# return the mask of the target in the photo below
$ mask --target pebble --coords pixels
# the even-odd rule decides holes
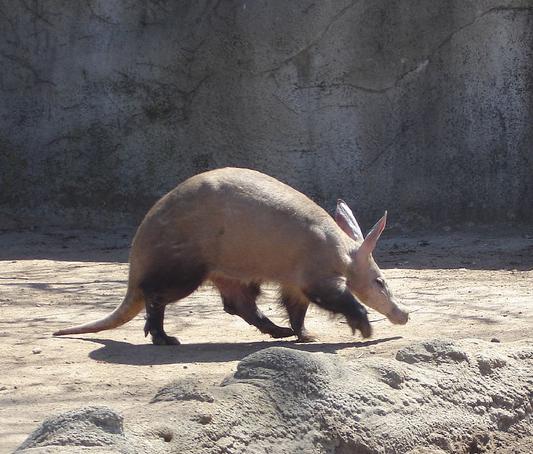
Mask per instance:
[[[500,339],[496,338],[492,338],[491,341],[493,343],[499,343],[501,342]]]
[[[210,414],[201,414],[200,416],[199,414],[198,420],[200,423],[205,425],[206,424],[210,423],[212,420],[212,415]]]
[[[35,354],[39,354],[43,351],[41,350],[43,349],[36,348],[32,349],[32,353]]]

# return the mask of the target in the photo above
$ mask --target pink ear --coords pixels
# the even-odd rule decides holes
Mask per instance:
[[[386,226],[387,212],[386,210],[384,216],[378,221],[367,235],[359,249],[357,254],[370,255],[374,249],[380,236]]]
[[[346,203],[342,200],[338,198],[337,205],[335,216],[335,221],[344,232],[350,237],[355,240],[362,240],[363,236],[362,232],[352,212]]]

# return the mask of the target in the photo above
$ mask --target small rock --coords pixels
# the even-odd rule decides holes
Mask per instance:
[[[199,422],[204,425],[209,424],[212,420],[213,418],[211,414],[200,414],[198,417],[198,422]]]
[[[492,338],[490,342],[495,343],[499,343],[501,342],[500,339],[496,338]]]
[[[0,389],[0,391],[3,391],[8,389],[7,386],[1,386]]]
[[[32,348],[32,353],[35,354],[40,354],[42,351],[42,349],[38,348],[34,348],[33,350]]]

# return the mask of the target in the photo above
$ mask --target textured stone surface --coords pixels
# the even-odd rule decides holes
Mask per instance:
[[[134,448],[139,452],[241,453],[359,453],[370,454],[446,452],[450,453],[495,452],[527,452],[533,445],[532,426],[533,347],[529,344],[498,344],[474,340],[459,341],[428,340],[402,349],[391,359],[374,357],[345,362],[330,354],[312,353],[278,347],[262,350],[243,359],[234,374],[217,387],[210,388],[213,402],[184,401],[180,396],[143,407],[144,424],[137,413],[130,419],[137,424],[134,430],[126,422],[122,439],[109,438],[108,449],[123,452]],[[87,439],[78,426],[65,427],[63,421],[72,419],[60,416],[43,424],[49,428],[55,421],[61,428],[61,443],[53,430],[40,428],[22,446],[38,450],[53,443],[64,444],[95,446],[78,442]]]
[[[213,396],[199,389],[197,384],[194,379],[179,379],[160,389],[156,394],[152,400],[151,403],[166,401],[188,400],[204,402],[213,402],[214,400]]]
[[[0,1],[0,227],[62,223],[99,226],[137,222],[156,199],[185,178],[200,171],[227,165],[253,167],[291,183],[331,210],[338,196],[347,199],[366,226],[388,207],[393,222],[492,221],[529,221],[533,219],[532,149],[533,145],[533,4],[531,0],[430,1],[426,0],[279,1],[59,0]]]
[[[106,407],[86,407],[81,409],[67,412],[44,421],[41,425],[19,449],[24,449],[33,445],[44,446],[103,446],[116,444],[123,436],[123,418],[112,410]]]

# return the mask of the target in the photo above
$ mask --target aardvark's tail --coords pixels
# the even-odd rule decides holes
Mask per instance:
[[[144,307],[144,299],[139,293],[139,292],[128,289],[126,296],[121,304],[111,313],[102,319],[73,327],[59,330],[53,333],[54,336],[59,336],[63,335],[89,333],[112,329],[126,323],[136,316]]]

